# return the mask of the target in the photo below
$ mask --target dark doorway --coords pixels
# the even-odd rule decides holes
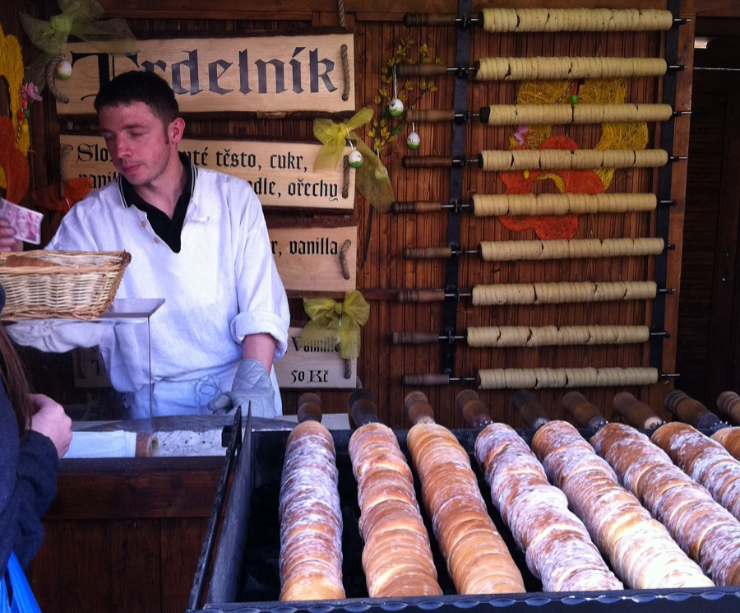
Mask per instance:
[[[717,396],[724,390],[740,391],[740,341],[739,336],[740,276],[738,252],[740,245],[740,22],[731,19],[713,20],[698,19],[697,23],[687,184],[677,350],[677,368],[681,376],[676,386],[701,401],[711,410],[715,409]]]

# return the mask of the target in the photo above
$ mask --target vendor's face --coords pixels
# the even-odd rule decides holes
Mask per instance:
[[[184,122],[178,118],[167,126],[151,110],[143,101],[113,106],[106,106],[100,109],[98,115],[100,130],[113,161],[115,167],[133,186],[148,186],[164,175],[169,163],[178,162],[177,144],[182,137]]]

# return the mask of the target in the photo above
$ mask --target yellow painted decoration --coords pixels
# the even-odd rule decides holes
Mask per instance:
[[[16,37],[11,35],[5,36],[0,25],[0,76],[8,82],[10,113],[16,137],[15,147],[26,156],[30,143],[28,128],[23,111],[21,107],[20,89],[23,83],[24,69],[20,45]],[[0,165],[0,188],[7,188],[5,170]]]
[[[617,149],[641,150],[646,148],[648,141],[648,131],[646,122],[635,123],[601,124],[602,133],[598,142],[594,148],[598,150]],[[573,81],[526,81],[521,84],[517,93],[517,104],[573,104],[570,97],[573,87]],[[586,79],[580,86],[577,98],[578,104],[623,104],[626,99],[626,81],[622,79]],[[526,137],[527,149],[536,149],[552,135],[552,125],[530,125]],[[614,176],[615,168],[602,168],[594,171],[602,180],[605,191],[609,186]],[[518,149],[520,146],[512,135],[510,148]]]

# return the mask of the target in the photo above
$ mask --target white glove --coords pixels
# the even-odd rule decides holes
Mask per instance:
[[[209,402],[208,409],[214,413],[221,414],[232,414],[238,406],[242,406],[242,411],[245,416],[250,402],[252,415],[254,417],[272,418],[277,416],[275,408],[275,393],[268,373],[262,363],[255,359],[249,358],[242,361],[238,368],[233,381],[231,391],[221,394]]]

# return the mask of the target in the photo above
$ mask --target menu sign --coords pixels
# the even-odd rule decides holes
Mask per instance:
[[[323,227],[311,226],[276,228],[268,228],[274,257],[277,268],[286,289],[296,295],[306,292],[344,292],[356,288],[357,234],[357,225],[341,227]]]
[[[295,143],[280,141],[228,141],[184,139],[179,143],[179,150],[185,153],[197,167],[219,171],[248,181],[264,207],[291,207],[333,210],[352,210],[354,206],[354,171],[345,172],[344,164],[341,160],[336,169],[329,171],[312,172],[313,162],[321,147],[320,143]],[[93,188],[97,189],[116,179],[118,175],[102,137],[94,136],[60,135],[61,150],[68,152],[61,156],[64,178],[88,177],[92,179]],[[345,155],[350,154],[347,147]]]
[[[322,346],[302,346],[300,340],[302,328],[290,327],[289,332],[288,347],[285,355],[274,364],[276,375],[280,389],[323,388],[356,389],[356,377],[357,359],[345,360],[341,358],[337,342],[327,342]]]
[[[243,112],[266,113],[316,112],[335,113],[355,111],[353,67],[354,63],[353,34],[338,34],[279,36],[261,36],[233,38],[144,40],[136,41],[137,50],[133,53],[121,54],[106,51],[106,43],[68,43],[64,52],[73,69],[70,79],[56,81],[59,91],[70,98],[68,103],[57,102],[57,112],[61,115],[94,114],[93,101],[101,86],[120,73],[136,70],[152,71],[162,76],[173,87],[182,113]],[[342,58],[342,47],[347,51],[349,71],[344,73]]]

